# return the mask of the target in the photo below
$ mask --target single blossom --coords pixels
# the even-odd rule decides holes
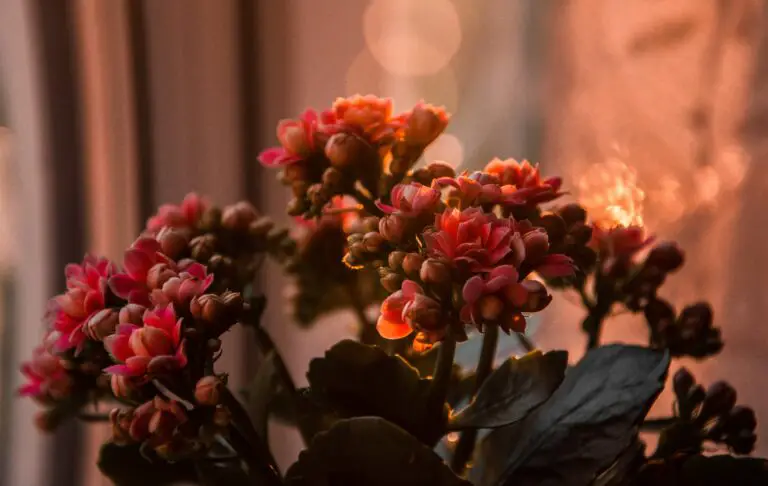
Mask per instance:
[[[441,194],[439,190],[415,182],[408,184],[398,184],[391,190],[391,197],[392,205],[387,205],[377,200],[376,204],[381,210],[387,214],[397,213],[406,216],[417,216],[426,213],[432,213],[439,206]]]
[[[425,147],[432,143],[446,128],[450,119],[450,114],[447,113],[444,107],[437,107],[421,101],[408,112],[399,116],[399,119],[404,123],[403,137],[404,142],[408,145],[420,147]]]
[[[116,271],[115,265],[107,259],[95,257],[88,255],[81,264],[70,264],[66,266],[65,271],[67,291],[53,298],[49,303],[48,316],[52,329],[58,332],[58,339],[55,345],[56,350],[62,351],[76,347],[80,349],[87,337],[82,327],[94,316],[105,307],[108,280]]]
[[[521,236],[515,229],[515,222],[511,219],[501,219],[490,213],[484,213],[481,208],[473,207],[461,211],[454,208],[447,209],[436,217],[434,228],[424,234],[429,255],[461,265],[466,264],[472,272],[489,269],[503,261],[518,267],[525,258],[525,249]]]
[[[392,113],[393,107],[392,100],[388,98],[382,98],[372,95],[355,95],[347,98],[337,98],[331,109],[335,123],[329,130],[337,133],[349,131],[357,134],[374,143],[385,143],[394,138],[396,131],[402,126],[402,120],[393,118]]]
[[[197,262],[190,260],[184,260],[178,263],[178,274],[167,279],[160,288],[153,289],[150,296],[152,303],[156,305],[162,305],[173,304],[186,306],[195,297],[202,295],[209,288],[213,281],[213,274],[208,274],[205,266]]]
[[[509,190],[510,186],[501,186],[498,179],[495,175],[478,171],[469,174],[466,172],[456,177],[442,177],[437,179],[433,182],[433,186],[447,185],[453,188],[449,196],[450,199],[458,203],[457,207],[464,208],[471,206],[489,204],[494,204],[502,202],[511,202],[515,200],[514,191]]]
[[[647,236],[645,229],[641,226],[618,226],[606,228],[598,224],[593,225],[592,240],[589,245],[605,257],[610,258],[623,259],[630,258],[653,242],[655,238],[652,236]]]
[[[402,285],[401,289],[393,293],[382,302],[381,313],[377,323],[377,329],[381,336],[387,339],[399,339],[407,336],[415,330],[424,335],[429,336],[431,342],[435,342],[444,337],[447,323],[443,317],[440,303],[425,295],[423,288],[413,281],[405,280]]]
[[[264,150],[259,156],[259,161],[265,166],[269,167],[289,165],[304,159],[317,149],[316,135],[321,126],[321,120],[316,111],[308,108],[297,120],[289,119],[280,121],[277,127],[277,136],[281,145]]]
[[[116,409],[110,413],[110,420],[112,427],[113,441],[118,444],[126,444],[134,442],[141,442],[150,447],[163,457],[167,456],[173,447],[172,443],[177,433],[178,428],[189,420],[183,407],[175,401],[164,399],[157,395],[154,399],[144,403],[133,409],[124,410]]]
[[[104,339],[106,349],[118,364],[108,367],[104,371],[110,374],[133,377],[143,377],[149,374],[162,373],[183,368],[187,363],[182,336],[182,318],[177,319],[176,314],[172,305],[167,305],[146,311],[143,317],[143,326],[137,326],[133,324],[119,324],[116,333]]]
[[[522,312],[535,312],[541,310],[549,304],[551,298],[542,284],[533,280],[527,280],[519,281],[519,274],[516,268],[510,265],[500,265],[484,276],[476,275],[470,278],[463,286],[462,293],[464,304],[459,315],[464,323],[474,325],[482,330],[487,323],[496,323],[505,332],[525,332],[526,322]]]
[[[148,219],[147,224],[147,230],[152,233],[158,233],[163,227],[180,228],[194,228],[200,220],[204,212],[209,206],[208,201],[194,192],[186,195],[180,205],[166,204],[160,206],[157,213]]]
[[[483,171],[498,177],[502,186],[506,186],[504,191],[505,201],[515,204],[538,204],[551,201],[559,197],[563,194],[560,190],[562,183],[562,179],[558,177],[553,177],[542,179],[537,165],[533,165],[526,160],[519,162],[513,159],[501,160],[497,158],[487,164]]]
[[[31,360],[22,364],[21,371],[28,381],[18,389],[20,395],[32,397],[41,402],[54,401],[65,398],[70,392],[72,385],[72,379],[64,366],[60,357],[52,353],[49,346],[43,345],[35,349]]]

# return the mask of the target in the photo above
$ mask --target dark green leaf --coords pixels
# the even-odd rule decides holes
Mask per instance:
[[[618,456],[611,466],[597,477],[591,486],[628,486],[639,470],[645,462],[645,444],[638,440],[636,440]]]
[[[198,480],[201,486],[248,486],[252,485],[256,482],[251,480],[242,468],[239,461],[217,462],[205,460],[195,462]]]
[[[510,358],[491,374],[483,384],[473,402],[466,408],[452,418],[449,428],[456,430],[468,428],[496,428],[511,424],[525,417],[529,412],[549,398],[563,380],[568,358],[567,351],[554,351],[543,354],[539,351],[534,351],[520,358]]]
[[[378,417],[360,417],[340,421],[328,431],[317,435],[310,448],[301,453],[298,461],[286,473],[286,484],[290,486],[390,486],[469,486],[469,483],[455,476],[435,453],[399,427]]]
[[[185,481],[194,481],[197,476],[192,462],[188,461],[179,462],[171,464],[159,458],[151,462],[141,455],[138,444],[122,446],[109,442],[101,446],[98,462],[98,466],[102,473],[107,477],[117,486],[163,486]]]
[[[308,375],[312,398],[329,405],[343,417],[374,416],[382,417],[400,426],[426,443],[433,443],[444,433],[442,417],[437,417],[440,427],[435,427],[436,418],[427,415],[426,398],[430,380],[421,378],[416,370],[399,356],[389,356],[381,349],[346,340],[335,345],[326,352],[324,357],[311,360]]]
[[[548,486],[591,483],[599,473],[608,468],[622,451],[635,441],[638,426],[663,386],[669,363],[668,353],[635,346],[609,345],[590,351],[579,364],[568,372],[562,384],[548,400],[522,421],[493,431],[482,443],[479,464],[474,470],[478,485],[485,486],[515,485],[520,486]]]

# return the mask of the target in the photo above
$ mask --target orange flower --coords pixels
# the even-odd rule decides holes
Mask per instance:
[[[347,98],[337,98],[332,107],[332,112],[336,119],[337,131],[343,131],[347,129],[360,133],[372,142],[386,142],[392,139],[401,122],[392,118],[393,105],[390,98],[380,98],[373,95],[355,95]]]

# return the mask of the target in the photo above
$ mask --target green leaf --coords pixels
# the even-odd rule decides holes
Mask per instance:
[[[163,486],[185,481],[195,481],[197,477],[193,464],[189,461],[178,462],[173,464],[160,459],[151,462],[140,453],[140,446],[136,444],[121,446],[108,442],[101,447],[98,460],[98,466],[102,473],[107,477],[117,486]]]
[[[326,352],[324,357],[311,360],[307,375],[312,397],[336,410],[343,417],[376,416],[385,418],[403,428],[426,443],[433,444],[444,434],[444,417],[433,417],[428,414],[426,400],[430,380],[421,378],[416,370],[399,356],[389,356],[380,348],[364,345],[354,341],[346,340],[335,345]]]
[[[462,411],[451,418],[450,429],[457,430],[469,428],[496,428],[511,424],[522,419],[532,410],[548,399],[562,382],[568,362],[567,351],[554,351],[544,354],[540,351],[534,351],[520,358],[510,358],[491,374],[481,387],[472,403]]]
[[[639,424],[663,387],[669,363],[668,353],[635,346],[609,345],[590,351],[566,376],[562,384],[549,399],[523,421],[495,430],[483,441],[477,467],[473,469],[473,478],[479,486],[500,486],[505,485],[526,486],[555,486],[575,484],[589,484],[635,441]]]
[[[300,454],[299,460],[287,471],[285,483],[289,486],[427,486],[470,486],[468,482],[456,477],[435,453],[399,427],[379,417],[360,417],[340,421],[328,431],[317,435],[310,448]]]

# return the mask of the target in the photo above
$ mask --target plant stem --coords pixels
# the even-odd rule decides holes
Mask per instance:
[[[529,353],[537,348],[526,335],[519,331],[516,335],[522,347]]]
[[[366,212],[374,216],[383,216],[384,214],[376,205],[372,199],[366,195],[359,189],[355,187],[353,195],[357,200],[362,205]]]
[[[232,422],[230,426],[230,443],[238,454],[248,465],[250,470],[259,474],[266,484],[272,486],[282,484],[276,463],[265,441],[259,435],[253,426],[247,413],[240,403],[227,388],[223,387],[221,402],[229,411],[232,415]]]
[[[646,419],[641,425],[641,430],[652,431],[659,431],[672,425],[680,421],[680,419],[676,417],[665,417],[667,418]]]
[[[480,357],[478,361],[472,395],[475,396],[484,382],[493,370],[493,363],[495,358],[499,332],[497,325],[493,324],[486,327],[483,339]],[[477,439],[477,429],[470,429],[462,432],[451,461],[451,468],[457,474],[462,474],[473,453]]]
[[[455,337],[449,326],[447,334],[439,346],[437,358],[427,400],[427,409],[431,412],[431,416],[442,418],[448,390],[450,383],[453,370],[453,364],[456,347],[456,342]]]
[[[582,324],[583,329],[587,332],[588,336],[587,351],[595,348],[600,345],[600,339],[602,331],[602,325],[605,318],[610,312],[612,301],[607,304],[598,300],[598,302],[595,306],[591,308],[588,314],[585,318]]]

